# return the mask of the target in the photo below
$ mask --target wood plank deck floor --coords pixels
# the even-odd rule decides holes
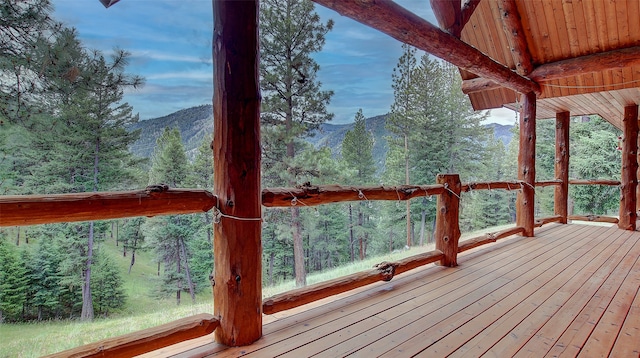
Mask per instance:
[[[458,267],[448,268],[431,265],[338,297],[292,310],[276,317],[265,317],[264,337],[250,346],[230,348],[211,343],[211,335],[155,352],[155,356],[194,357],[312,357],[338,357],[343,356],[366,357],[511,357],[557,357],[640,357],[640,233],[599,226],[554,224],[537,229],[535,238],[514,237],[461,254]]]

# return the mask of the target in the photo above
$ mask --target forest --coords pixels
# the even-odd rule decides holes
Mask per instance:
[[[261,2],[260,77],[261,75],[262,187],[293,187],[307,183],[319,184],[368,185],[434,184],[437,173],[458,173],[464,182],[515,180],[517,174],[518,139],[506,146],[483,125],[487,113],[473,111],[467,97],[461,91],[459,69],[405,45],[392,75],[394,100],[386,119],[387,147],[383,166],[373,160],[374,136],[366,129],[365,108],[356,113],[337,154],[327,147],[314,147],[307,138],[334,116],[328,109],[334,92],[320,84],[316,74],[321,70],[313,55],[323,50],[325,35],[332,30],[333,21],[322,22],[309,0],[287,0],[286,8],[277,0],[265,0]],[[161,183],[176,188],[200,188],[212,190],[213,168],[210,137],[205,137],[195,153],[187,154],[178,128],[166,128],[157,140],[149,160],[134,155],[130,149],[141,133],[127,130],[139,120],[133,108],[123,100],[126,89],[144,87],[144,78],[126,72],[130,54],[123,48],[108,56],[83,45],[76,30],[54,20],[49,0],[0,0],[2,23],[0,30],[0,195],[17,195],[131,190]],[[152,253],[157,266],[154,295],[181,303],[185,296],[194,302],[197,292],[210,290],[209,276],[213,266],[211,213],[107,221],[54,224],[0,229],[0,323],[62,319],[89,320],[119,312],[128,302],[121,278],[136,269],[136,253]],[[297,286],[306,286],[306,275],[386,253],[431,243],[435,217],[435,201],[428,197],[405,202],[373,202],[362,195],[358,202],[308,207],[301,201],[292,201],[290,208],[263,209],[263,286],[294,280]],[[571,118],[571,179],[618,179],[620,174],[619,130],[596,116]],[[492,190],[466,193],[462,197],[461,231],[473,231],[514,222],[515,193]],[[574,212],[584,214],[616,214],[618,203],[618,187],[572,186],[570,194]],[[538,181],[554,179],[555,120],[537,122],[536,172]],[[128,272],[120,272],[100,248],[106,240],[114,241],[130,263]],[[553,214],[553,189],[536,189],[536,215],[543,216]]]

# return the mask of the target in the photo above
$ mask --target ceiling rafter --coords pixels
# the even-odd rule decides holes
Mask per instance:
[[[391,1],[367,0],[352,1],[336,0],[314,0],[314,2],[336,11],[341,14],[378,30],[400,41],[411,45],[449,62],[463,69],[492,80],[502,83],[503,86],[521,93],[527,93],[531,92],[540,93],[540,85],[522,76],[487,56],[480,51],[469,45],[452,35],[442,30],[420,17]]]

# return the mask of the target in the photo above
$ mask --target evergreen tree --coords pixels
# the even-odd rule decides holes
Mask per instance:
[[[27,286],[25,264],[15,248],[4,240],[0,238],[0,324],[5,320],[12,321],[19,320],[26,300]]]
[[[409,157],[410,149],[409,138],[412,129],[417,128],[417,115],[416,111],[417,101],[417,94],[415,90],[415,76],[416,60],[415,56],[416,50],[408,44],[402,44],[403,53],[393,71],[392,76],[394,95],[394,101],[391,107],[391,111],[387,119],[386,127],[394,135],[388,139],[391,152],[391,147],[399,148],[403,148],[403,162],[399,161],[398,151],[391,153],[395,154],[393,161],[387,161],[385,168],[389,171],[399,171],[400,167],[404,169],[404,174],[403,181],[396,181],[391,184],[404,184],[409,185],[411,182]],[[406,246],[410,247],[412,243],[411,216],[410,201],[405,202],[406,212],[404,217],[406,221]],[[397,177],[397,175],[390,174],[386,177]]]
[[[92,290],[95,294],[93,302],[95,310],[97,314],[105,316],[114,311],[124,307],[126,296],[123,289],[123,281],[117,268],[111,259],[102,252],[98,252],[95,261],[95,275],[91,282]]]
[[[615,179],[619,180],[621,171],[621,153],[616,148],[621,132],[609,123],[596,116],[592,116],[585,121],[572,122],[570,127],[572,141],[570,149],[571,156],[570,165],[570,176],[577,179]],[[619,188],[608,186],[582,185],[580,186],[571,186],[570,191],[577,211],[587,214],[606,214],[619,208]]]
[[[191,254],[186,242],[193,237],[195,232],[190,215],[172,215],[148,219],[144,226],[145,237],[149,238],[151,246],[156,248],[159,263],[164,265],[163,283],[160,292],[166,294],[175,293],[176,301],[179,306],[181,300],[181,293],[185,285],[189,292],[193,301],[195,301],[195,289],[189,265]],[[149,177],[149,184],[166,184],[172,187],[182,187],[187,177],[188,169],[188,161],[179,131],[175,129],[166,128],[162,135],[158,138],[152,161]]]
[[[351,184],[358,185],[363,185],[372,184],[376,170],[373,159],[373,146],[374,142],[372,134],[366,131],[366,127],[365,118],[360,108],[355,117],[354,128],[346,132],[342,145],[342,157],[348,167],[353,168],[356,172],[351,181]],[[372,204],[361,201],[355,208],[357,220],[357,224],[353,223],[354,217],[354,205],[349,203],[350,234],[350,257],[353,262],[355,254],[353,253],[357,238],[359,257],[362,261],[366,255],[366,249],[369,237],[373,230],[372,230],[370,217]],[[366,200],[363,195],[363,200]]]
[[[312,53],[320,51],[324,44],[324,36],[333,27],[333,21],[322,24],[312,2],[308,0],[265,0],[260,3],[260,26],[261,88],[263,96],[261,115],[263,127],[263,186],[295,186],[299,181],[299,177],[309,171],[305,168],[296,166],[295,158],[302,149],[301,138],[307,135],[322,123],[333,118],[327,111],[326,107],[333,92],[321,90],[321,84],[315,76],[320,66],[311,58]],[[299,208],[295,206],[290,209],[290,223],[293,240],[296,282],[299,287],[306,284],[303,242]]]

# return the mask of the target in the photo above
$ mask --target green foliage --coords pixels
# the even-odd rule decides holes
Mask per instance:
[[[571,123],[570,131],[572,140],[570,147],[571,158],[570,163],[570,173],[572,178],[581,179],[619,179],[621,171],[621,153],[616,148],[620,131],[607,122],[598,117],[592,116],[586,121],[575,121]],[[591,214],[606,214],[617,209],[619,205],[619,191],[618,187],[604,186],[582,185],[570,187],[570,195],[574,200],[576,212]]]
[[[125,294],[123,288],[123,281],[118,270],[110,258],[101,252],[94,256],[95,260],[93,277],[91,282],[92,290],[94,294],[93,303],[96,314],[105,316],[123,307],[125,303]]]
[[[4,321],[12,321],[19,320],[26,297],[27,285],[25,263],[14,247],[10,245],[0,238],[0,324]]]

